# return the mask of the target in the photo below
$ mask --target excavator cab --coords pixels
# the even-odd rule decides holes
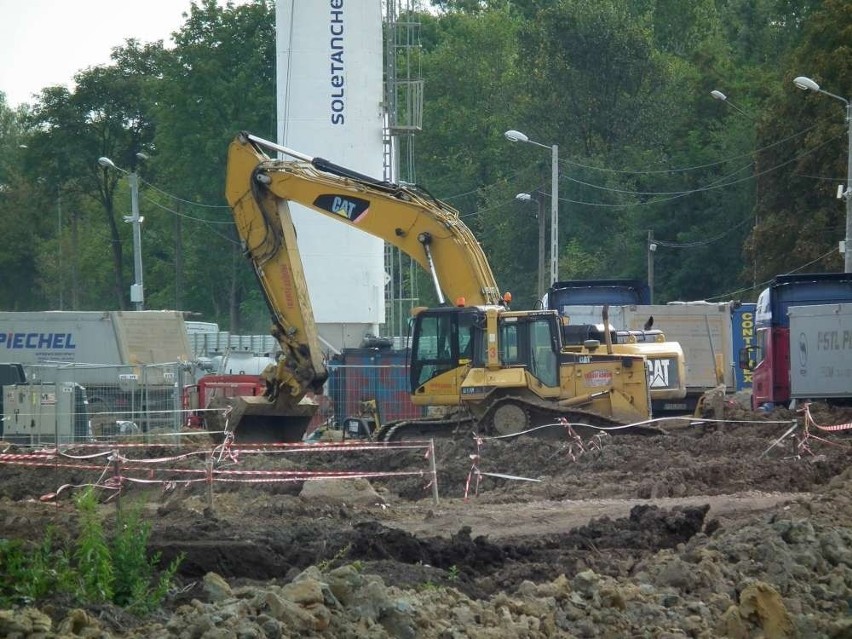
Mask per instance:
[[[410,386],[414,403],[422,405],[456,405],[460,403],[460,388],[465,374],[473,363],[482,365],[484,342],[482,332],[476,327],[484,325],[484,315],[479,308],[438,307],[419,311],[413,319],[412,332],[413,336],[410,372]]]

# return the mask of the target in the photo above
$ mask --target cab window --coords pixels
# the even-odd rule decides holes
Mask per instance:
[[[418,328],[414,344],[411,363],[411,377],[412,391],[438,375],[471,362],[481,362],[483,358],[481,341],[477,332],[477,314],[468,312],[445,312],[431,313],[427,312],[416,318],[415,323]]]

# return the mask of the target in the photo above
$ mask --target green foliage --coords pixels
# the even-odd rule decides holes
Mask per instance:
[[[109,601],[113,598],[115,575],[109,547],[97,508],[98,502],[93,490],[87,489],[75,498],[75,503],[80,519],[80,532],[74,552],[75,562],[79,569],[80,595],[83,600],[90,603],[97,603]]]
[[[340,548],[333,556],[325,560],[318,562],[317,567],[320,572],[326,572],[337,563],[341,561],[350,551],[353,544],[349,543]]]
[[[50,527],[46,530],[42,543],[34,549],[29,550],[21,540],[0,539],[0,583],[5,584],[0,589],[0,607],[6,607],[34,602],[51,593],[58,592],[71,592],[74,584],[74,575],[67,556],[63,550],[54,548],[54,529]]]
[[[141,521],[138,509],[128,514],[123,514],[118,520],[118,527],[112,545],[112,558],[116,567],[113,600],[120,605],[130,606],[144,597],[153,576],[154,564],[149,561],[146,550],[151,528],[150,523]],[[152,558],[155,563],[158,557]]]
[[[743,288],[746,300],[766,278],[795,269],[834,270],[842,266],[836,247],[844,232],[844,209],[832,194],[845,174],[845,124],[840,103],[824,95],[804,94],[792,87],[792,76],[806,73],[834,94],[850,98],[852,5],[842,0],[567,0],[435,0],[436,11],[404,16],[421,24],[419,44],[410,62],[424,78],[424,131],[402,140],[400,179],[418,183],[459,210],[483,246],[501,289],[513,292],[516,308],[531,307],[537,298],[538,225],[534,206],[514,200],[518,192],[540,192],[549,215],[550,159],[546,148],[506,142],[502,132],[517,128],[545,146],[559,145],[559,277],[645,277],[648,229],[662,241],[655,257],[656,301],[713,298]],[[68,310],[126,308],[132,268],[131,226],[122,222],[131,201],[125,174],[98,168],[97,157],[106,155],[122,168],[140,172],[147,307],[190,310],[236,333],[268,330],[268,311],[237,243],[223,193],[227,144],[239,129],[275,137],[275,3],[265,0],[222,6],[214,0],[200,0],[191,7],[171,49],[130,40],[115,49],[112,64],[78,72],[74,90],[47,86],[32,107],[13,111],[0,99],[0,310],[54,309],[61,298]],[[422,303],[436,303],[430,279],[419,271],[405,276]],[[727,104],[708,97],[714,88],[730,96]],[[147,151],[152,158],[139,163],[137,152]]]
[[[159,301],[163,307],[185,308],[203,312],[207,320],[219,322],[234,332],[269,331],[269,314],[265,301],[261,301],[254,273],[241,253],[229,209],[223,195],[227,146],[236,133],[245,129],[270,140],[275,138],[275,50],[274,3],[263,1],[223,7],[214,0],[205,0],[192,6],[183,28],[177,34],[158,89],[159,106],[153,111],[158,124],[156,139],[158,165],[162,166],[157,186],[170,192],[184,194],[185,203],[167,202],[167,209],[181,208],[182,236],[171,237],[175,227],[166,221],[158,224],[162,234],[163,294]],[[173,284],[178,275],[173,267],[179,250],[186,285],[178,292]],[[156,215],[165,217],[163,209]]]
[[[793,50],[785,67],[790,70],[783,76],[784,91],[777,91],[770,98],[771,117],[764,120],[759,130],[757,163],[764,168],[758,178],[758,190],[761,195],[756,205],[755,218],[760,222],[746,247],[747,254],[757,265],[757,279],[761,280],[805,266],[807,271],[817,272],[842,270],[842,257],[837,250],[837,242],[845,236],[845,206],[834,197],[837,184],[844,182],[848,152],[844,107],[841,102],[828,96],[797,90],[791,82],[796,75],[806,75],[817,81],[824,90],[847,98],[852,98],[852,60],[848,54],[848,44],[852,35],[852,6],[848,2],[829,0],[813,8],[804,23],[798,25],[802,32],[800,45]],[[781,144],[771,144],[778,140],[786,140]]]
[[[163,570],[158,572],[159,554],[148,556],[147,547],[151,529],[151,524],[142,520],[140,507],[118,517],[116,533],[111,540],[106,535],[98,510],[98,502],[93,490],[87,489],[75,499],[79,520],[79,534],[70,552],[55,545],[55,530],[48,528],[40,545],[35,548],[27,547],[23,541],[0,540],[0,607],[33,602],[52,594],[68,593],[82,604],[114,603],[137,613],[149,612],[158,606],[167,594],[183,556],[179,556]]]

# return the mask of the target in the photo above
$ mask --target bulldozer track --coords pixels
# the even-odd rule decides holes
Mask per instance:
[[[572,407],[566,408],[550,402],[517,396],[507,396],[494,401],[480,418],[455,416],[447,419],[430,418],[399,420],[385,424],[376,432],[375,439],[379,441],[395,441],[430,438],[468,437],[475,432],[489,437],[517,435],[524,431],[530,431],[529,436],[563,439],[571,435],[566,426],[570,425],[574,433],[583,436],[591,436],[605,431],[610,434],[641,435],[659,435],[665,433],[658,426],[644,424],[634,425],[590,411]],[[540,428],[549,424],[552,428]]]
[[[475,421],[473,417],[455,417],[444,419],[433,419],[429,418],[400,420],[390,422],[381,426],[374,437],[377,441],[387,441],[420,440],[432,438],[449,438],[467,436],[475,429]]]

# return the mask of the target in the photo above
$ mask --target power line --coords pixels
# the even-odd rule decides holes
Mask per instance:
[[[612,173],[644,175],[647,174],[663,174],[683,172],[709,168],[723,164],[735,160],[753,156],[758,153],[768,150],[798,137],[812,130],[832,118],[825,118],[816,122],[810,127],[762,147],[744,154],[706,164],[680,168],[649,170],[614,169],[584,164],[567,159],[560,159],[560,164],[566,164],[590,170]]]
[[[654,244],[669,248],[694,248],[707,245],[715,242],[725,237],[734,231],[745,225],[749,220],[744,220],[714,237],[704,240],[689,242],[673,242],[673,241],[653,239]]]
[[[771,278],[751,287],[745,287],[737,290],[707,298],[707,301],[719,301],[733,299],[735,295],[751,290],[762,289],[768,286],[774,278]],[[820,256],[796,268],[786,272],[785,275],[789,274],[793,274],[802,270],[824,259],[834,253],[836,249],[831,249]]]
[[[228,225],[233,224],[233,220],[224,220],[220,221],[216,220],[210,220],[181,212],[164,205],[154,199],[144,195],[144,199],[159,208],[185,219],[201,222],[207,224],[215,224]],[[178,199],[178,201],[187,202],[184,200]]]
[[[838,139],[839,135],[823,142],[781,163],[745,177],[733,180],[726,179],[748,167],[742,167],[736,171],[721,177],[720,180],[725,179],[726,181],[711,182],[709,185],[685,191],[673,192],[639,192],[612,188],[596,185],[565,176],[570,181],[598,190],[631,195],[666,195],[671,197],[653,200],[641,203],[632,203],[620,205],[609,205],[627,207],[642,204],[654,204],[669,201],[697,193],[711,191],[745,182],[775,171],[815,152],[824,146]],[[595,206],[599,203],[589,202],[575,202],[575,203]]]
[[[190,205],[203,208],[222,209],[230,209],[229,205],[215,205],[200,203],[184,199],[174,195],[159,188],[151,183],[141,179],[139,181],[154,190],[176,201]]]

